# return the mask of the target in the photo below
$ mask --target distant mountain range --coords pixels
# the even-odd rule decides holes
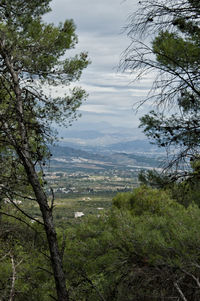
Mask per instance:
[[[101,123],[101,127],[92,129],[85,128],[81,129],[77,129],[71,128],[60,131],[60,136],[64,137],[60,141],[60,145],[93,152],[107,153],[118,152],[137,153],[156,154],[165,152],[161,149],[160,149],[155,145],[151,144],[145,137],[141,130],[137,128],[133,129],[127,128],[122,128],[112,127],[105,124],[105,128]]]
[[[145,140],[132,140],[134,141],[121,142],[113,144],[112,144],[109,146],[107,146],[107,149],[109,149],[112,151],[128,152],[133,153],[147,153],[147,154],[161,153],[160,149],[155,145],[151,144],[149,141]]]
[[[163,156],[164,152],[164,151],[153,144],[146,140],[137,140],[121,142],[114,143],[105,145],[93,144],[81,143],[81,141],[74,142],[70,142],[65,140],[61,140],[63,141],[60,141],[60,145],[70,147],[81,150],[90,151],[88,152],[107,153],[121,152],[130,153],[144,153],[147,155],[162,154]]]
[[[115,169],[148,168],[157,168],[161,167],[163,157],[155,153],[151,156],[143,151],[143,153],[136,152],[132,153],[120,152],[119,150],[122,146],[118,145],[118,150],[112,153],[106,152],[102,153],[90,151],[91,152],[80,149],[65,146],[58,145],[50,148],[53,155],[51,161],[51,166],[55,169],[80,169],[93,169],[100,170]],[[147,146],[144,142],[142,149],[147,148]],[[130,147],[129,143],[127,147]],[[138,144],[138,149],[140,149],[139,146]],[[137,143],[134,144],[137,145]]]

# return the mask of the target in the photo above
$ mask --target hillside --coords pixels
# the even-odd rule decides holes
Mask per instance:
[[[131,154],[123,152],[117,152],[105,155],[101,153],[93,153],[88,151],[84,151],[80,149],[73,148],[66,146],[62,146],[58,145],[50,148],[53,155],[51,161],[51,167],[54,169],[60,169],[58,168],[65,169],[65,168],[72,169],[94,169],[98,170],[117,169],[143,168],[159,168],[162,163],[162,157],[157,155],[149,156],[145,154],[141,154],[133,153]]]

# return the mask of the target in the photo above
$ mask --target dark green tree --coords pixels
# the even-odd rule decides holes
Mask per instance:
[[[146,301],[179,300],[198,301],[200,296],[199,273],[199,251],[200,209],[193,204],[186,208],[171,198],[168,192],[143,186],[136,189],[132,192],[118,194],[113,200],[113,206],[111,210],[103,213],[98,217],[90,217],[72,229],[67,228],[67,244],[64,263],[69,274],[69,280],[74,300],[111,300],[115,301],[142,300]]]
[[[156,110],[152,111],[148,114],[141,118],[141,124],[147,136],[161,147],[166,147],[173,155],[170,159],[170,167],[185,162],[189,159],[195,160],[198,156],[200,144],[200,115],[199,111],[200,107],[199,73],[200,59],[200,5],[199,1],[193,0],[170,1],[152,0],[139,1],[139,8],[132,19],[128,27],[128,35],[133,40],[125,55],[122,65],[125,69],[131,70],[139,78],[152,72],[156,73],[155,80],[151,91],[147,99],[153,100],[158,105]]]
[[[54,140],[55,134],[52,129],[52,123],[69,125],[77,116],[76,111],[86,96],[85,91],[78,87],[69,88],[70,83],[79,79],[82,71],[88,64],[87,53],[82,53],[71,58],[66,58],[66,50],[74,48],[77,42],[77,37],[75,33],[75,26],[72,20],[68,20],[56,26],[42,22],[42,16],[50,10],[49,4],[51,0],[13,0],[7,1],[1,0],[0,5],[0,136],[1,150],[0,163],[2,167],[0,175],[1,183],[1,197],[8,196],[12,203],[13,197],[27,197],[27,191],[37,202],[41,211],[43,224],[45,229],[49,247],[50,257],[57,293],[58,301],[70,300],[66,287],[61,255],[58,246],[56,233],[53,220],[53,202],[49,205],[45,187],[45,181],[42,172],[42,167],[50,155],[47,145]],[[49,92],[51,88],[61,85],[65,86],[67,94],[63,97],[55,97]]]

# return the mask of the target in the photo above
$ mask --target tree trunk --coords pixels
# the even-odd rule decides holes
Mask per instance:
[[[40,207],[43,219],[46,234],[48,242],[50,254],[50,258],[54,276],[57,293],[58,301],[68,301],[69,299],[68,293],[66,289],[66,282],[62,264],[61,255],[59,251],[57,237],[53,220],[52,210],[53,209],[49,207],[46,194],[41,186],[37,173],[33,165],[22,153],[20,154],[18,153],[22,160],[30,183],[34,191],[36,199]]]
[[[32,162],[31,155],[25,123],[24,116],[23,106],[22,91],[19,83],[19,79],[18,74],[15,69],[12,62],[8,56],[4,48],[3,42],[0,43],[1,54],[10,73],[12,79],[13,85],[13,90],[15,94],[16,98],[16,102],[17,120],[19,127],[19,133],[21,140],[17,142],[12,135],[7,134],[11,144],[15,149],[25,169],[28,180],[32,187],[35,194],[36,199],[38,203],[42,214],[44,225],[45,230],[48,242],[50,254],[50,258],[54,276],[58,300],[59,301],[69,301],[68,293],[66,288],[66,284],[61,255],[59,251],[57,237],[55,227],[53,221],[52,208],[49,207],[47,197],[42,186],[41,186],[38,175]]]

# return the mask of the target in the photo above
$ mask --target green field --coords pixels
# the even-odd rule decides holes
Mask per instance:
[[[87,197],[89,196],[74,197],[68,198],[56,199],[55,203],[56,207],[54,209],[54,213],[55,223],[58,225],[64,225],[74,223],[78,223],[83,219],[89,215],[92,214],[99,215],[102,210],[106,210],[111,207],[112,199],[113,195],[112,197],[111,194],[107,196],[104,195],[94,196]],[[76,212],[80,212],[84,214],[84,216],[75,218],[75,214]]]
[[[59,198],[56,197],[54,203],[54,209],[53,211],[54,215],[54,219],[56,226],[62,227],[66,227],[68,225],[79,223],[86,217],[91,214],[95,215],[99,215],[103,210],[107,210],[111,207],[112,203],[112,199],[115,194],[111,193],[107,194],[104,193],[96,195],[76,195]],[[37,203],[32,201],[25,201],[20,207],[26,212],[32,216],[37,219],[42,220],[40,211]],[[85,214],[83,216],[75,218],[75,213],[78,212]],[[49,203],[51,200],[49,197]]]
[[[51,203],[53,189],[54,207],[53,213],[56,226],[65,228],[67,225],[78,224],[88,216],[92,214],[98,216],[102,212],[109,209],[112,205],[112,198],[119,192],[131,191],[138,186],[137,171],[128,169],[122,170],[113,169],[115,170],[94,171],[88,170],[81,171],[71,170],[64,170],[66,171],[58,170],[46,171],[44,177],[45,189],[49,199],[49,203]],[[30,200],[24,200],[20,198],[16,200],[22,202],[18,206],[32,217],[42,221],[41,212],[37,203],[37,202]],[[83,216],[74,217],[77,212]],[[13,210],[9,204],[8,206],[8,211]]]

